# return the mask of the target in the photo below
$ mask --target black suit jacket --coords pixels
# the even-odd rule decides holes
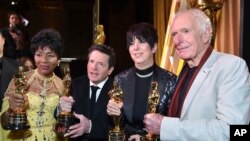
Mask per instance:
[[[112,123],[112,117],[108,116],[106,111],[108,102],[110,98],[109,99],[108,93],[111,88],[113,83],[113,79],[109,78],[104,85],[101,91],[95,106],[95,110],[93,115],[92,124],[92,128],[90,133],[74,139],[70,139],[68,140],[75,141],[98,140],[102,140],[104,141],[108,140],[108,134],[110,127]],[[77,78],[72,81],[71,90],[71,94],[75,101],[74,105],[73,106],[73,111],[77,113],[78,114],[82,114],[89,119],[90,119],[90,100],[89,96],[90,86],[89,88],[90,83],[88,77],[86,76],[82,76],[84,77]]]
[[[128,137],[133,134],[139,134],[143,135],[144,134],[144,130],[138,126],[136,124],[133,120],[133,115],[135,111],[133,111],[133,107],[135,102],[138,102],[134,100],[135,94],[135,89],[137,89],[135,86],[136,80],[135,75],[136,77],[136,71],[134,67],[131,68],[126,70],[122,72],[115,76],[115,81],[117,81],[119,85],[123,92],[123,99],[122,126],[124,126],[126,137]],[[153,80],[157,82],[158,82],[158,90],[160,94],[160,99],[159,103],[157,107],[157,113],[162,113],[160,114],[166,115],[167,113],[169,104],[175,87],[176,81],[176,77],[174,74],[167,71],[157,66],[156,65],[154,69]]]
[[[13,59],[17,59],[16,57],[17,53],[16,48],[17,47],[15,41],[12,37],[10,33],[9,32],[9,28],[7,27],[2,29],[1,30],[1,31],[3,35],[3,36],[5,39],[5,41],[3,53],[5,57],[8,57]]]
[[[14,74],[17,74],[18,70],[18,68],[20,65],[20,63],[15,60],[5,57],[3,57],[2,68],[1,76],[0,91],[0,112],[1,110],[2,104],[2,100],[4,96],[4,94],[10,82],[13,77]]]

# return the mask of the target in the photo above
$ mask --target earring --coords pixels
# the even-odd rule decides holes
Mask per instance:
[[[60,66],[60,62],[59,60],[57,66]]]

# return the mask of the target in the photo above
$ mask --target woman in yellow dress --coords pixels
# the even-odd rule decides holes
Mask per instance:
[[[8,140],[37,141],[49,141],[64,140],[58,138],[56,134],[53,131],[53,125],[57,122],[54,116],[54,112],[59,102],[59,98],[63,91],[64,86],[62,80],[54,74],[54,70],[60,61],[61,53],[63,45],[61,35],[56,31],[52,29],[43,29],[34,36],[31,41],[31,49],[34,55],[35,64],[37,69],[24,73],[25,78],[27,87],[24,95],[17,94],[16,91],[17,85],[15,79],[11,81],[7,90],[3,101],[1,118],[3,127],[6,122],[14,111],[26,111],[27,119],[30,128],[25,130],[3,130],[4,140]],[[23,108],[20,109],[20,107],[25,107]]]

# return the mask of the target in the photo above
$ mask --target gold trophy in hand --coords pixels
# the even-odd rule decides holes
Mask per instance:
[[[125,134],[123,130],[121,129],[120,124],[121,116],[113,116],[114,126],[114,128],[109,131],[109,141],[125,141]],[[116,81],[115,80],[113,84],[113,88],[110,92],[109,90],[109,96],[114,99],[116,103],[122,102],[122,97],[123,93],[119,86],[118,87],[118,82]]]
[[[157,90],[158,84],[158,83],[153,81],[151,84],[151,89],[149,93],[148,100],[148,113],[156,113],[156,108],[158,104],[160,99],[160,95],[158,89]],[[150,134],[149,133],[147,134],[143,137],[142,136],[141,140],[146,141],[157,141],[158,139],[158,137],[156,135]]]
[[[7,130],[22,130],[29,129],[30,127],[27,120],[27,116],[25,110],[24,104],[20,107],[18,107],[8,114],[8,121],[7,125],[3,125],[3,128]],[[14,81],[15,89],[15,93],[19,94],[23,96],[27,91],[27,80],[25,75],[24,74],[24,69],[21,65],[19,68],[18,74],[14,75]]]
[[[63,136],[64,134],[68,132],[68,128],[72,125],[74,121],[74,117],[71,112],[69,112],[61,111],[58,117],[57,118],[57,122],[54,127],[53,131],[59,135]],[[64,90],[63,95],[65,96],[69,96],[70,94],[70,88],[71,82],[70,69],[68,68],[64,68],[64,79],[63,77]]]

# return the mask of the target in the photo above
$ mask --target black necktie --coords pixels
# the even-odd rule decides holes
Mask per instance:
[[[91,112],[90,110],[91,115],[91,119],[95,108],[96,98],[96,93],[98,88],[99,90],[99,87],[95,86],[91,86],[92,93],[91,96],[91,103],[90,108]]]

